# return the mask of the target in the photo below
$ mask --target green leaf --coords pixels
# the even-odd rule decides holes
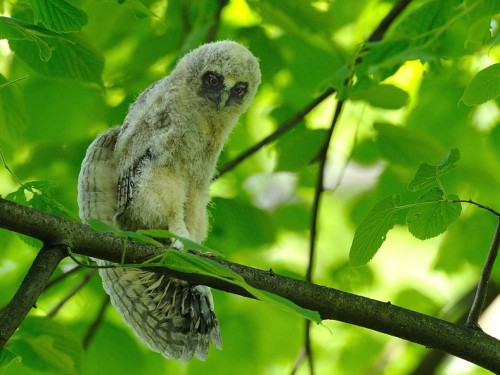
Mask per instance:
[[[26,126],[28,119],[21,90],[16,85],[9,82],[0,74],[0,138],[12,144],[18,142],[21,134],[22,134]]]
[[[320,323],[321,319],[318,312],[302,308],[285,298],[253,287],[246,283],[242,276],[218,263],[205,257],[201,257],[187,252],[172,250],[167,250],[162,263],[169,267],[182,272],[198,274],[204,275],[227,281],[244,289],[259,300],[270,303],[276,304],[280,307],[290,312],[297,314],[301,317]]]
[[[326,135],[326,129],[308,129],[303,122],[302,122],[287,133],[280,137],[276,143],[276,147],[278,151],[278,160],[276,170],[289,171],[296,171],[310,164],[310,163],[317,155]]]
[[[441,176],[449,172],[457,167],[460,159],[460,151],[456,148],[452,148],[441,161],[437,166],[426,164],[428,163],[422,163],[419,167],[415,175],[408,185],[408,189],[411,191],[416,191],[424,188],[438,181]]]
[[[75,374],[80,371],[83,355],[83,349],[79,339],[67,328],[49,318],[43,317],[28,317],[23,322],[18,331],[13,337],[9,348],[22,356],[24,364],[35,370],[50,372],[56,374]]]
[[[77,222],[80,220],[78,216],[60,203],[51,197],[51,189],[58,185],[58,183],[54,181],[31,181],[22,184],[17,190],[6,195],[5,198],[15,202],[35,209],[62,217]],[[37,239],[24,235],[18,234],[19,238],[28,245],[37,248],[41,248],[41,241]]]
[[[500,63],[496,63],[478,72],[466,88],[464,93],[461,99],[466,105],[470,106],[485,103],[486,101],[494,99],[500,96]]]
[[[4,348],[0,350],[0,375],[4,373],[7,368],[14,363],[17,362],[17,363],[21,362],[22,358],[21,357],[10,350],[4,347]]]
[[[178,236],[173,233],[163,229],[142,229],[137,231],[137,233],[148,237],[165,239],[174,238],[180,241],[183,245],[183,249],[188,250],[196,250],[202,253],[208,253],[214,256],[222,256],[222,254],[206,246],[197,243],[189,239],[179,236]]]
[[[429,31],[443,26],[455,13],[455,0],[432,0],[425,3],[408,14],[400,23],[396,28],[397,32],[407,35],[412,36],[418,35],[422,39],[422,34],[425,35],[430,34],[428,37],[433,37],[431,33]],[[395,34],[399,36],[402,34]]]
[[[423,132],[410,128],[381,123],[375,123],[374,128],[377,132],[377,136],[376,143],[382,154],[385,158],[398,165],[417,165],[426,160],[434,160],[441,157],[445,151],[439,142],[431,136]]]
[[[140,243],[144,243],[154,245],[158,247],[162,247],[164,246],[161,242],[157,241],[152,238],[138,232],[128,231],[121,230],[111,225],[98,220],[90,219],[86,222],[89,226],[97,231],[105,233],[111,233],[117,236],[125,238],[129,238],[135,241]]]
[[[46,180],[48,181],[30,181],[22,184],[17,190],[6,195],[6,199],[12,200],[17,203],[31,207],[41,211],[49,213],[63,217],[73,221],[80,221],[79,217],[56,200],[52,198],[52,194],[51,190],[59,184],[55,181]]]
[[[37,23],[41,23],[51,30],[59,32],[63,32],[80,31],[82,27],[86,25],[88,21],[88,18],[85,12],[64,0],[31,0],[35,21]]]
[[[407,223],[410,233],[417,238],[422,240],[434,237],[446,231],[449,225],[457,220],[461,213],[461,204],[448,201],[459,198],[451,194],[447,200],[442,190],[436,187],[432,189],[418,198],[415,204],[408,213],[407,218]]]
[[[21,59],[35,71],[45,76],[56,77],[89,84],[95,84],[102,86],[101,76],[104,66],[104,61],[102,55],[84,42],[73,36],[72,39],[44,39],[52,54],[50,59],[42,59],[38,58],[36,51],[32,42],[25,40],[9,40],[9,46],[16,54]]]
[[[409,96],[407,92],[393,85],[387,84],[380,84],[378,85],[372,86],[363,91],[355,92],[349,97],[353,100],[364,100],[373,106],[388,109],[399,109],[408,104]]]
[[[386,197],[377,202],[360,224],[356,230],[349,254],[349,260],[352,267],[360,266],[364,265],[370,261],[379,249],[386,238],[388,231],[394,227],[396,221],[397,209],[400,198],[400,194],[395,194]]]
[[[24,21],[6,17],[0,17],[0,39],[6,39],[12,41],[17,40],[34,42],[38,48],[38,56],[41,61],[48,61],[52,55],[51,49],[44,38],[60,38],[60,35],[49,30],[45,29]]]

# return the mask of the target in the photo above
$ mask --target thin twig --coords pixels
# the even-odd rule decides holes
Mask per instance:
[[[401,0],[397,3],[396,3],[389,13],[387,14],[370,36],[367,41],[370,42],[374,42],[382,40],[385,34],[391,25],[395,20],[406,8],[410,4],[412,0]]]
[[[290,374],[291,375],[295,375],[297,372],[300,366],[305,359],[307,355],[306,356],[306,351],[305,347],[302,347],[298,354],[291,371]]]
[[[49,317],[54,317],[62,307],[88,283],[92,277],[97,271],[95,270],[89,270],[84,276],[78,285],[77,285],[62,299],[47,313],[48,318]]]
[[[317,158],[319,161],[319,169],[317,175],[314,198],[312,208],[309,248],[309,254],[308,265],[305,278],[307,282],[311,282],[314,265],[314,261],[317,235],[317,225],[322,194],[324,190],[324,177],[328,151],[332,136],[340,117],[344,103],[344,101],[338,101],[334,113],[331,124]]]
[[[25,186],[22,182],[10,168],[8,165],[1,149],[0,150],[0,158],[4,167],[11,175],[18,184],[24,187]]]
[[[109,305],[110,301],[109,296],[105,295],[102,302],[99,310],[94,320],[87,330],[84,337],[82,341],[82,346],[87,349],[96,332],[103,319],[105,311]]]
[[[500,217],[499,219],[493,240],[488,253],[487,258],[483,267],[473,303],[467,319],[466,325],[471,328],[480,329],[478,323],[479,317],[483,310],[484,304],[486,299],[488,284],[495,261],[498,254],[500,243]]]
[[[35,305],[38,298],[43,291],[50,277],[62,259],[67,255],[66,246],[55,246],[45,245],[38,253],[22,283],[12,299],[9,303],[0,313],[0,349],[2,349],[8,340],[24,319],[31,309]]]
[[[312,282],[312,278],[314,266],[314,261],[316,250],[317,226],[322,194],[324,190],[324,177],[328,151],[332,136],[340,117],[344,103],[344,101],[338,101],[335,110],[330,127],[325,138],[321,149],[318,155],[319,163],[319,169],[317,174],[317,178],[313,203],[312,208],[309,250],[309,256],[305,279],[308,282]],[[305,357],[308,358],[309,368],[310,375],[314,375],[314,360],[311,342],[311,334],[310,330],[311,326],[311,322],[308,320],[305,321]]]
[[[45,291],[49,289],[50,288],[78,271],[83,269],[83,267],[79,265],[77,265],[68,271],[61,274],[51,279],[47,284],[44,290]]]
[[[215,11],[212,24],[209,30],[208,30],[205,42],[211,42],[215,40],[217,35],[218,30],[220,25],[222,11],[224,8],[229,2],[229,0],[219,0],[217,3],[217,7]]]
[[[344,103],[344,100],[339,100],[337,104],[333,117],[332,122],[317,159],[319,160],[319,168],[317,176],[315,191],[312,208],[311,226],[309,238],[309,256],[305,280],[312,283],[312,276],[314,268],[314,262],[316,250],[317,236],[317,225],[322,194],[324,191],[324,175],[328,151],[332,136],[341,114]],[[390,26],[394,21],[409,4],[412,0],[400,0],[383,19],[375,30],[368,39],[368,42],[374,42],[382,39]],[[311,344],[311,321],[305,321],[305,349],[306,355],[309,359],[309,363],[310,375],[314,374],[314,367]],[[358,63],[357,58],[354,64]],[[352,77],[347,81],[350,82]]]
[[[274,141],[291,129],[309,113],[327,98],[333,94],[336,90],[329,88],[315,99],[308,105],[287,121],[274,132],[263,139],[245,151],[221,168],[218,173],[214,178],[215,179],[219,177],[233,169],[243,161],[268,144]]]
[[[500,212],[499,212],[494,209],[476,202],[471,199],[465,200],[458,199],[454,200],[451,200],[452,203],[466,203],[474,205],[478,207],[486,210],[490,212],[499,218],[500,218]]]

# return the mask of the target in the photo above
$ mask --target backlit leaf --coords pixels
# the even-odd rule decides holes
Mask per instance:
[[[416,191],[424,188],[432,184],[437,182],[441,176],[449,172],[457,167],[460,159],[460,153],[458,149],[452,148],[441,161],[437,166],[431,165],[426,163],[422,163],[419,167],[415,175],[408,185],[408,189],[411,191]]]
[[[373,207],[357,228],[354,237],[350,250],[349,257],[351,266],[360,266],[364,265],[370,261],[382,245],[386,238],[388,231],[394,227],[396,219],[397,210],[397,206],[400,200],[399,193],[386,197],[373,206]]]
[[[496,97],[500,96],[500,63],[496,63],[478,72],[474,77],[466,88],[464,93],[461,99],[465,104],[469,106],[482,104],[489,100],[495,99]]]
[[[10,345],[11,349],[23,357],[23,363],[33,369],[40,371],[45,371],[56,374],[76,374],[80,370],[83,357],[83,349],[80,340],[75,336],[71,330],[49,318],[43,317],[28,317],[23,322],[15,336],[14,336]]]
[[[51,30],[58,32],[63,32],[78,31],[87,24],[88,19],[87,15],[83,11],[72,4],[64,0],[31,0],[36,24],[37,23],[41,23]]]
[[[453,203],[447,200],[442,191],[436,187],[419,197],[414,207],[408,212],[407,219],[408,230],[417,238],[422,240],[434,237],[446,231],[449,225],[456,221],[460,215],[462,206],[458,203]],[[450,195],[448,199],[458,199],[458,197]]]

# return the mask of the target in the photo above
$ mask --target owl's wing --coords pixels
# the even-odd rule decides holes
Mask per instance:
[[[203,360],[207,357],[209,341],[213,341],[217,348],[221,348],[220,330],[213,308],[213,301],[209,288],[202,286],[193,286],[184,281],[174,279],[138,269],[117,267],[115,268],[100,268],[99,273],[103,282],[103,287],[109,296],[114,307],[119,311],[127,325],[153,350],[161,353],[168,358],[186,361],[195,356]],[[142,166],[153,158],[151,151],[146,151],[142,157],[136,158],[125,171],[119,174],[114,155],[115,146],[120,130],[115,128],[100,135],[89,147],[81,168],[78,184],[78,201],[81,219],[85,222],[93,218],[113,225],[116,215],[120,216],[133,199],[134,185],[140,177]],[[97,265],[106,266],[112,263],[96,259]],[[125,229],[135,230],[127,225]],[[123,224],[118,216],[118,221]]]
[[[131,162],[129,167],[124,170],[120,175],[118,179],[116,194],[116,218],[123,228],[129,230],[134,230],[139,229],[136,224],[131,222],[126,216],[126,212],[127,208],[133,199],[134,193],[134,186],[139,179],[142,172],[142,167],[148,163],[153,159],[153,153],[149,147],[143,155],[137,158]]]
[[[116,167],[114,163],[113,153],[119,132],[119,128],[112,128],[97,137],[89,147],[82,164],[78,181],[78,195],[79,215],[83,222],[87,222],[90,219],[95,219],[112,225],[116,210],[116,194],[117,188]]]

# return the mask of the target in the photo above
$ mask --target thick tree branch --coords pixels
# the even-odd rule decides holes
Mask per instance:
[[[434,374],[445,359],[447,353],[439,350],[430,350],[421,358],[415,368],[409,375],[423,375]],[[469,306],[471,305],[476,293],[476,289],[471,289],[450,309],[448,311],[443,317],[445,319],[448,317],[458,324],[464,324],[466,323],[469,311]],[[500,293],[500,283],[491,282],[489,285],[486,297],[485,306],[486,307],[493,303]],[[458,319],[454,317],[458,315]],[[459,313],[457,314],[457,309]]]
[[[68,254],[65,246],[51,245],[49,240],[37,255],[21,285],[10,302],[0,313],[0,349],[3,347],[14,332],[24,319],[32,307],[34,307],[38,298],[45,288],[50,277],[62,259]]]
[[[239,274],[252,286],[284,297],[305,308],[317,310],[324,320],[332,319],[364,327],[444,351],[467,360],[494,372],[500,372],[500,341],[484,333],[465,326],[458,325],[382,302],[299,280],[277,275],[273,272],[259,270],[246,266],[217,259],[216,261]],[[123,239],[111,234],[97,232],[84,225],[44,213],[4,200],[0,198],[0,227],[37,238],[47,243],[58,243],[65,246],[52,249],[57,260],[61,257],[63,247],[68,246],[78,253],[119,263],[122,256]],[[226,281],[199,274],[190,274],[156,267],[154,271],[183,279],[195,284],[202,284],[228,292],[248,296],[240,288]],[[132,263],[142,261],[158,249],[149,245],[133,243],[128,243],[125,262]],[[10,320],[2,319],[0,325],[3,329]]]

